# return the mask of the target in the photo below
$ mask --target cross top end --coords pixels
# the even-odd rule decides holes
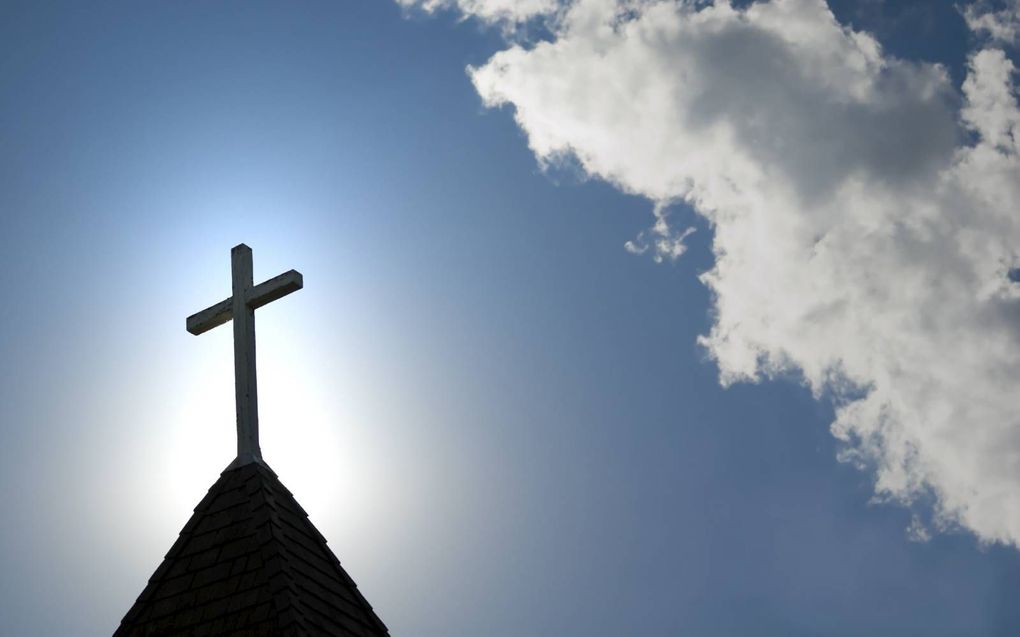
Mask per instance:
[[[198,335],[233,320],[235,384],[235,397],[237,420],[237,456],[228,468],[230,469],[254,462],[263,463],[258,438],[258,426],[254,310],[302,288],[304,279],[298,271],[290,270],[258,285],[253,284],[253,264],[251,248],[242,243],[231,249],[232,296],[188,317],[186,321],[186,330],[192,334]]]

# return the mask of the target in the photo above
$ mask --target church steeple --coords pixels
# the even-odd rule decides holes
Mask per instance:
[[[225,471],[203,499],[132,608],[127,613],[113,637],[172,636],[276,636],[283,635],[379,637],[389,635],[386,628],[288,490],[264,463],[251,463]]]
[[[203,499],[115,633],[115,637],[208,635],[212,636],[347,635],[361,637],[384,637],[389,633],[300,506],[261,457],[258,439],[257,395],[255,377],[254,309],[303,287],[301,274],[292,270],[254,287],[250,248],[242,244],[232,250],[233,296],[188,318],[187,331],[197,335],[233,319],[234,323],[235,381],[237,408],[238,454]]]

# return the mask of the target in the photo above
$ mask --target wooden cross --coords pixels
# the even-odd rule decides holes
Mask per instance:
[[[291,270],[257,285],[253,285],[253,270],[252,251],[246,244],[239,244],[231,250],[232,296],[187,318],[187,332],[198,335],[233,319],[235,388],[237,439],[237,457],[227,469],[262,461],[258,435],[258,423],[254,310],[303,287],[303,277],[298,271]]]

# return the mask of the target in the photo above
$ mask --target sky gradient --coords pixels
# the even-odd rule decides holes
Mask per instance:
[[[541,162],[539,115],[555,112],[504,76],[486,86],[475,73],[502,51],[579,37],[567,27],[528,21],[528,33],[421,2],[310,2],[0,3],[0,325],[0,500],[7,520],[0,534],[0,622],[5,635],[109,635],[234,451],[231,343],[227,326],[195,338],[184,330],[185,317],[229,295],[229,249],[241,241],[252,247],[257,282],[294,267],[305,275],[304,289],[256,312],[263,456],[299,501],[393,634],[426,637],[553,635],[925,635],[1013,635],[1020,631],[1020,560],[1011,542],[983,543],[984,519],[919,532],[915,520],[937,518],[938,490],[916,496],[909,506],[876,498],[876,471],[837,460],[846,447],[829,433],[842,397],[826,386],[812,396],[808,355],[760,380],[721,386],[721,364],[702,343],[721,315],[702,276],[717,264],[717,223],[670,193],[668,245],[690,226],[678,259],[654,247],[653,191],[619,171],[605,179],[596,153]],[[950,113],[957,115],[976,37],[951,2],[833,2],[834,21],[873,35],[890,57],[944,65]],[[583,140],[556,119],[566,142],[584,150]],[[485,106],[499,94],[505,108]]]

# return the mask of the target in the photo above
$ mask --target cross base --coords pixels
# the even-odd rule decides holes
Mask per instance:
[[[250,464],[257,464],[268,467],[262,458],[260,452],[242,452],[223,470],[228,471]]]

